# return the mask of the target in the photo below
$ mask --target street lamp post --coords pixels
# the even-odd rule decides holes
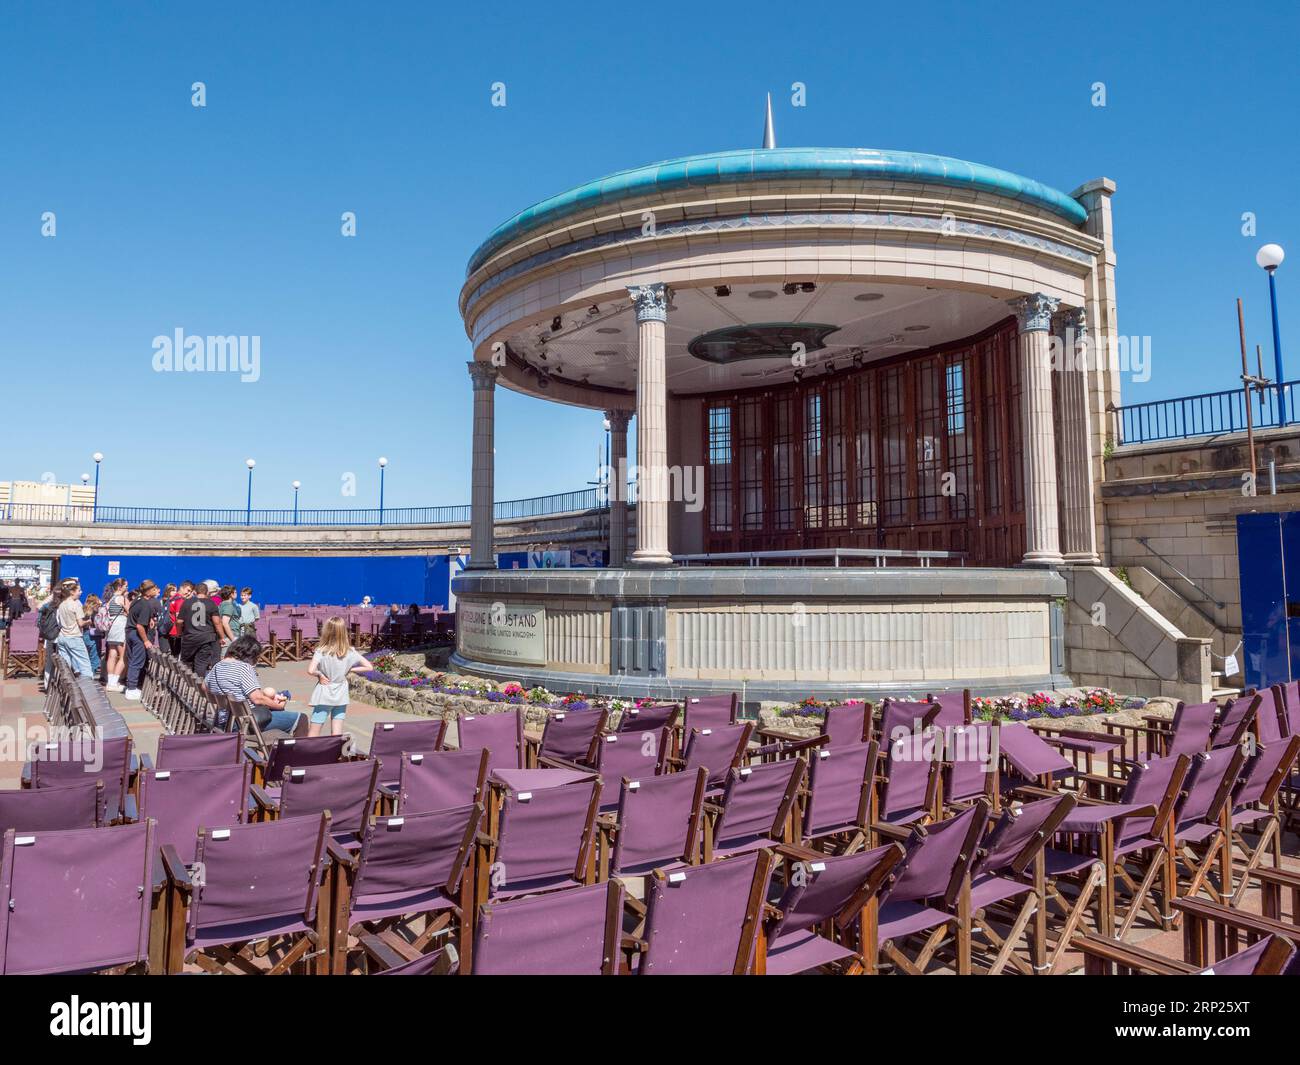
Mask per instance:
[[[248,482],[246,512],[246,524],[251,526],[251,495],[253,473],[256,463],[254,459],[250,458],[246,460],[246,464],[248,471]]]
[[[1288,425],[1287,410],[1284,389],[1284,377],[1280,343],[1280,334],[1277,305],[1275,278],[1276,271],[1283,261],[1285,253],[1281,246],[1271,242],[1260,248],[1256,256],[1257,264],[1268,273],[1269,281],[1276,383],[1279,425]]]
[[[389,460],[385,457],[379,457],[378,462],[380,473],[379,512],[379,523],[381,526],[384,522],[384,486],[385,470]]]
[[[104,457],[102,453],[96,452],[92,457],[95,464],[95,476],[94,493],[92,507],[92,524],[97,520],[97,512],[99,485],[100,465]]]
[[[299,503],[299,490],[302,484],[297,480],[293,480],[292,485],[294,492],[294,500],[293,523],[296,527],[298,523]]]

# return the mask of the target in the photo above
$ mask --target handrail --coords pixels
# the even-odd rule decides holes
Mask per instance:
[[[1116,416],[1115,445],[1142,443],[1246,431],[1245,390],[1237,388],[1227,390],[1132,404],[1109,406],[1109,411]],[[1300,395],[1300,381],[1288,381],[1281,386],[1271,385],[1252,389],[1252,424],[1255,429],[1280,427],[1293,421],[1290,415],[1295,397]],[[1278,391],[1286,396],[1288,415],[1287,423],[1279,421]]]
[[[1149,552],[1162,561],[1176,576],[1198,592],[1208,601],[1215,604],[1221,610],[1226,609],[1226,604],[1216,599],[1175,566],[1170,560],[1150,546],[1148,537],[1136,537],[1137,541]]]
[[[471,514],[471,505],[407,508],[348,508],[320,509],[174,508],[18,503],[0,506],[0,521],[111,525],[243,526],[248,527],[444,525],[468,525]],[[493,519],[503,521],[602,509],[596,487],[571,492],[495,502]]]

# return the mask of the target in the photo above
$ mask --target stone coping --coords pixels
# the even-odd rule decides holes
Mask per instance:
[[[453,589],[458,596],[565,596],[602,599],[667,599],[742,598],[921,601],[955,598],[975,600],[1048,599],[1066,595],[1065,578],[1051,568],[905,567],[743,567],[669,566],[660,567],[577,570],[504,570],[466,571],[454,578]]]

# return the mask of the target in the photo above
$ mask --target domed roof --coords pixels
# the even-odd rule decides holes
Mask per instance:
[[[626,199],[685,188],[764,181],[893,179],[975,190],[1013,199],[1049,211],[1070,224],[1081,225],[1088,217],[1082,206],[1068,195],[1036,181],[1000,169],[952,158],[920,153],[858,148],[778,148],[737,150],[688,156],[621,171],[540,201],[495,228],[472,255],[466,273],[476,271],[493,253],[526,233],[587,209]]]

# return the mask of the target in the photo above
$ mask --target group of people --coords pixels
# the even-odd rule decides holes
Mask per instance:
[[[334,616],[325,622],[306,674],[316,680],[309,723],[303,713],[286,709],[291,694],[260,685],[255,667],[263,649],[254,632],[260,612],[250,587],[219,586],[216,581],[183,582],[161,588],[148,578],[132,589],[120,576],[105,586],[102,596],[89,595],[83,603],[80,583],[74,578],[60,582],[40,609],[38,629],[45,640],[78,676],[98,677],[108,691],[122,692],[126,700],[138,701],[150,653],[172,654],[201,678],[209,691],[250,702],[259,729],[319,736],[328,724],[333,735],[342,734],[349,696],[348,675],[374,668],[352,645],[346,620]],[[47,683],[54,655],[49,654],[41,688]]]

